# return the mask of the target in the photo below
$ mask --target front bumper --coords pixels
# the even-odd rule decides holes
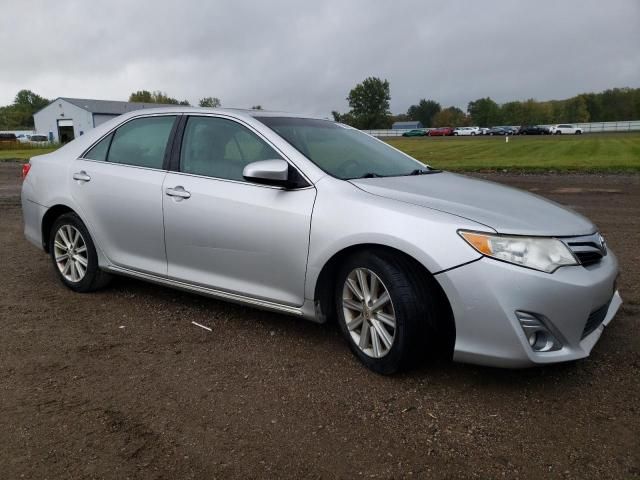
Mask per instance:
[[[456,361],[499,367],[516,368],[574,360],[587,357],[603,331],[615,315],[622,302],[619,294],[615,289],[615,281],[618,274],[618,265],[615,255],[610,251],[598,264],[587,267],[579,266],[563,267],[550,274],[529,269],[484,257],[478,261],[435,275],[448,297],[454,314],[456,331],[454,357]],[[531,312],[544,319],[563,345],[561,349],[548,352],[536,352],[532,349],[516,315],[516,311]],[[608,303],[606,312],[600,325],[587,335],[583,336],[589,315]]]

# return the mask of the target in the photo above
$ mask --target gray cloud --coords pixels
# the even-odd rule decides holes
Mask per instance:
[[[10,103],[18,89],[29,88],[47,97],[66,96],[125,100],[134,89],[160,90],[194,103],[203,96],[219,96],[225,106],[247,107],[258,103],[267,108],[327,115],[333,109],[346,111],[348,90],[371,74],[390,80],[393,113],[403,112],[420,98],[432,98],[446,105],[465,107],[470,100],[489,95],[496,100],[565,98],[585,91],[596,91],[618,86],[640,87],[640,2],[633,0],[610,2],[579,0],[556,2],[511,1],[455,2],[336,0],[314,2],[278,1],[108,1],[22,1],[3,5],[0,20],[0,43],[3,47],[0,68],[0,105]]]

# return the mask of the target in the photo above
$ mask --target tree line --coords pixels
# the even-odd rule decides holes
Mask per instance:
[[[534,99],[499,104],[489,97],[482,98],[469,102],[466,112],[455,106],[443,108],[436,100],[422,99],[409,107],[406,113],[394,115],[390,113],[390,85],[388,80],[370,76],[351,89],[347,97],[350,109],[347,113],[332,112],[334,120],[362,129],[388,129],[395,121],[420,121],[424,127],[463,126],[527,125],[638,120],[640,116],[640,88],[615,88],[596,93],[585,93],[563,100],[538,101]],[[0,107],[0,130],[32,130],[34,126],[33,114],[49,104],[49,100],[27,89],[18,92],[12,105]],[[190,105],[187,100],[178,100],[161,91],[139,90],[131,93],[128,101],[133,102],[186,105]],[[198,105],[202,107],[221,107],[220,98],[208,96],[199,100]],[[262,105],[253,105],[253,109],[262,110]]]
[[[50,104],[51,100],[45,98],[29,90],[24,89],[17,93],[12,104],[6,106],[0,107],[0,130],[34,130],[34,122],[33,115],[38,111]],[[181,101],[169,96],[166,92],[156,91],[140,90],[130,94],[128,102],[149,103],[181,105],[189,106],[191,104],[186,100]],[[210,107],[214,108],[222,106],[219,98],[215,97],[204,97],[197,102],[200,107]],[[262,109],[261,105],[254,105],[252,109]]]
[[[331,112],[335,120],[361,129],[388,129],[395,121],[420,121],[424,127],[461,126],[532,125],[543,124],[598,122],[636,120],[640,119],[640,88],[615,88],[596,93],[585,93],[563,100],[538,101],[534,99],[507,102],[500,105],[489,97],[482,98],[469,102],[466,112],[455,106],[443,108],[437,101],[430,99],[422,99],[416,104],[410,106],[406,113],[394,115],[389,111],[390,93],[389,81],[373,77],[369,77],[352,89],[347,98],[351,109],[348,113]]]

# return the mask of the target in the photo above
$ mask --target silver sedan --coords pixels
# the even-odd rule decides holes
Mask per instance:
[[[51,154],[35,157],[23,169],[22,203],[26,238],[49,254],[60,280],[73,291],[88,292],[105,286],[113,275],[125,275],[172,287],[321,322],[335,317],[353,353],[370,369],[385,375],[413,365],[420,357],[437,355],[465,362],[504,367],[520,367],[586,358],[622,303],[616,288],[617,260],[591,221],[544,198],[500,185],[433,169],[376,139],[350,127],[327,120],[278,113],[177,107],[131,112],[107,122]]]

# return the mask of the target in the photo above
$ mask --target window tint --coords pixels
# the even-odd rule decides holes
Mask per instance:
[[[220,178],[243,181],[242,173],[245,166],[254,161],[282,158],[279,154],[251,131],[236,122],[220,118],[204,117],[190,117],[186,126],[181,153],[181,172]]]
[[[84,158],[89,159],[102,161],[106,161],[107,152],[108,152],[109,145],[113,136],[113,132],[103,139],[84,155]]]
[[[108,162],[162,169],[165,151],[172,127],[176,116],[160,116],[143,118],[132,120],[116,130],[109,150],[108,157]]]

